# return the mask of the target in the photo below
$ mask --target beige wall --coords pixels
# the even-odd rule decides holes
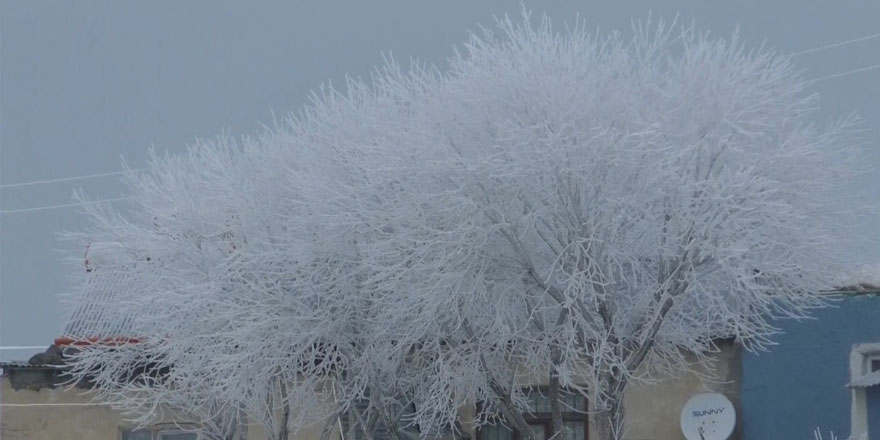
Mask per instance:
[[[8,378],[4,377],[0,381],[0,401],[4,404],[0,409],[0,440],[117,440],[121,427],[127,426],[120,414],[104,406],[89,404],[89,400],[78,391],[59,388],[36,390],[12,390]],[[733,401],[739,414],[739,350],[734,344],[724,344],[714,369],[719,381],[702,381],[697,375],[689,374],[647,386],[633,386],[628,389],[625,400],[628,440],[683,440],[679,426],[679,415],[682,407],[691,396],[697,393],[710,391],[724,394]],[[318,424],[301,429],[291,436],[298,440],[318,440],[324,424]],[[267,438],[264,430],[257,423],[248,426],[248,440],[262,440]],[[473,412],[471,408],[462,408],[461,413],[463,419],[471,419]],[[596,438],[593,428],[596,424],[591,424],[590,438]],[[23,404],[41,404],[41,406],[13,406]],[[332,438],[338,439],[338,431],[334,430]],[[77,404],[73,406],[63,406],[57,404]],[[733,438],[739,438],[736,432]]]
[[[732,343],[726,343],[721,346],[721,351],[715,358],[715,381],[705,381],[695,374],[685,374],[680,377],[650,385],[629,387],[625,396],[626,428],[626,440],[684,440],[680,427],[680,412],[689,398],[695,394],[705,392],[715,392],[723,394],[732,401],[737,412],[737,428],[731,439],[741,439],[740,431],[742,422],[739,401],[739,386],[741,378],[740,348]]]
[[[118,440],[122,430],[130,427],[121,414],[105,405],[94,405],[86,395],[82,394],[82,390],[61,388],[50,389],[46,388],[36,391],[25,389],[13,390],[8,377],[1,377],[0,383],[0,440]],[[302,428],[290,437],[300,440],[320,439],[322,427],[321,424]],[[268,438],[262,426],[254,423],[248,426],[248,440],[264,440]],[[159,426],[173,429],[173,422]]]
[[[116,440],[122,420],[118,413],[105,406],[90,405],[87,397],[80,395],[75,391],[68,391],[60,388],[35,390],[13,390],[7,377],[0,379],[0,400],[3,404],[0,408],[0,440],[104,440]],[[38,406],[12,406],[14,405],[40,405]]]

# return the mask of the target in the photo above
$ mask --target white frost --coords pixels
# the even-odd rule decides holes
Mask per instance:
[[[837,284],[839,290],[854,291],[880,291],[880,263],[864,265],[854,270],[846,272],[839,280]]]
[[[502,20],[497,28],[474,36],[442,72],[416,65],[406,73],[392,62],[374,76],[374,84],[351,81],[346,93],[325,89],[315,95],[314,104],[265,132],[240,142],[226,138],[199,144],[187,156],[153,158],[151,172],[130,176],[131,212],[92,211],[93,229],[80,235],[84,243],[113,243],[113,261],[85,274],[80,299],[86,306],[112,307],[112,316],[130,316],[132,332],[146,339],[123,347],[92,347],[77,357],[72,374],[96,379],[98,397],[129,411],[139,424],[161,419],[164,409],[172,408],[202,422],[212,435],[230,435],[245,414],[266,424],[280,438],[288,425],[293,429],[334,417],[368,399],[368,409],[359,425],[385,424],[394,434],[418,424],[423,435],[454,428],[460,406],[481,401],[478,425],[501,413],[515,426],[524,426],[525,396],[513,384],[550,375],[591,399],[603,439],[618,438],[622,434],[621,396],[629,383],[653,380],[708,364],[717,338],[736,338],[749,348],[761,349],[774,333],[773,316],[802,316],[824,303],[818,292],[839,271],[848,239],[847,219],[855,217],[828,210],[860,160],[858,144],[851,142],[854,120],[818,127],[812,123],[817,101],[787,58],[766,50],[746,50],[737,39],[712,40],[690,29],[638,25],[631,41],[617,35],[597,36],[580,24],[560,34],[546,20],[536,26]],[[113,301],[88,305],[103,280],[136,280]],[[400,419],[392,408],[410,408]]]

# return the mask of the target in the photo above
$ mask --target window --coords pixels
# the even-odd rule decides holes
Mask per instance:
[[[577,393],[563,391],[561,404],[563,413],[563,422],[566,429],[566,434],[559,439],[563,440],[586,440],[588,436],[588,424],[587,403],[585,398]],[[526,391],[529,403],[530,413],[523,414],[531,430],[536,433],[538,438],[548,439],[553,435],[551,410],[546,388],[528,388]],[[477,432],[477,440],[518,440],[522,437],[514,430],[505,426],[501,422],[493,425],[484,425]]]
[[[121,434],[121,440],[198,440],[198,437],[196,433],[170,429],[142,429],[138,430],[123,430]]]
[[[370,408],[370,401],[367,399],[362,399],[356,403],[352,409],[340,417],[341,428],[344,434],[345,440],[358,440],[365,439],[364,428],[359,422],[359,418],[366,424],[374,440],[389,440],[393,438],[391,434],[390,429],[374,408]],[[398,402],[392,402],[386,410],[394,419],[399,421],[407,414],[412,413],[411,406]]]
[[[197,437],[195,433],[179,432],[174,432],[166,433],[168,432],[163,432],[159,434],[158,440],[197,440]]]
[[[340,421],[341,427],[345,440],[365,440],[364,429],[358,421],[358,417],[365,422],[374,440],[390,440],[394,438],[391,433],[390,428],[380,416],[375,408],[370,408],[368,399],[362,399],[353,410],[341,416]],[[415,404],[407,401],[403,395],[395,399],[389,399],[391,403],[385,402],[388,406],[386,410],[391,418],[408,433],[410,438],[440,440],[450,439],[459,440],[464,438],[454,433],[450,428],[441,432],[423,433],[418,426],[408,425],[407,421],[415,411]],[[407,437],[401,435],[402,439]],[[357,411],[357,415],[352,411]]]

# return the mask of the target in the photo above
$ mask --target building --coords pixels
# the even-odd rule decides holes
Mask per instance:
[[[813,438],[813,431],[819,427],[823,433],[833,432],[842,438],[851,433],[855,439],[865,433],[874,438],[880,438],[880,290],[875,285],[842,293],[833,307],[819,310],[815,313],[815,319],[779,322],[782,332],[774,340],[779,344],[766,353],[745,353],[742,358],[742,398],[744,439],[800,440]]]
[[[23,439],[192,440],[193,434],[187,434],[184,420],[173,420],[138,432],[116,411],[88,400],[86,383],[80,388],[63,386],[64,348],[72,344],[111,340],[115,343],[138,343],[137,338],[132,334],[131,317],[115,315],[101,304],[117,300],[118,294],[129,290],[134,280],[119,277],[115,271],[100,271],[101,262],[87,254],[85,264],[88,275],[84,292],[87,297],[73,310],[63,334],[45,354],[38,355],[29,362],[3,364],[0,394],[0,437],[4,440]],[[733,341],[723,341],[715,365],[717,381],[708,382],[693,374],[683,374],[649,386],[630,386],[625,397],[625,410],[629,415],[627,425],[628,438],[634,440],[661,440],[681,438],[680,411],[690,397],[701,392],[718,392],[724,394],[737,406],[739,401],[740,349]],[[461,437],[477,440],[503,440],[516,438],[510,431],[493,427],[476,430],[469,424],[475,406],[461,408]],[[578,439],[596,438],[595,426],[590,417],[573,411],[565,418]],[[549,432],[549,414],[544,410],[540,393],[533,393],[535,409],[529,416],[530,426]],[[292,433],[291,438],[308,440],[321,438],[322,425]],[[247,439],[267,439],[262,427],[253,420],[247,427]],[[353,440],[341,422],[331,435],[334,440]],[[541,383],[523,383],[524,388],[540,391]],[[575,407],[590,410],[589,401],[573,402]],[[97,277],[104,277],[101,283],[89,284]],[[96,253],[113,255],[112,249]]]
[[[104,405],[91,402],[87,394],[87,383],[77,387],[63,384],[63,352],[54,345],[44,354],[35,356],[30,363],[1,363],[2,375],[0,379],[0,437],[4,440],[81,440],[193,440],[196,435],[186,432],[186,426],[178,419],[137,431],[119,413]],[[634,440],[665,440],[682,438],[679,422],[680,410],[693,394],[710,391],[723,393],[739,408],[740,350],[734,342],[724,342],[718,357],[716,369],[719,381],[707,382],[692,374],[685,375],[648,386],[634,386],[628,390],[625,401],[625,409],[630,416],[627,423],[628,438]],[[508,432],[492,426],[476,431],[464,422],[460,438],[484,440],[501,440],[515,437]],[[578,439],[597,438],[589,416],[572,412],[566,419]],[[530,415],[530,423],[539,429],[547,429],[550,415],[541,413],[542,400],[536,392],[535,397],[536,412]],[[322,426],[313,426],[291,433],[290,439],[320,440]],[[267,439],[265,431],[257,423],[250,423],[247,429],[247,440]],[[331,439],[341,440],[338,427],[332,434]],[[469,408],[462,408],[461,414],[467,419]],[[589,408],[589,402],[584,401],[575,405]],[[542,384],[531,384],[531,388],[536,389]],[[741,438],[737,431],[733,438]]]
[[[87,393],[88,384],[73,386],[66,384],[62,373],[63,369],[57,363],[47,364],[38,363],[45,354],[37,354],[32,362],[0,363],[0,439],[7,440],[197,440],[197,435],[187,431],[188,424],[185,420],[173,419],[137,430],[119,412],[104,404],[93,402]],[[257,424],[248,427],[247,434],[242,440],[264,440],[269,438],[261,427]],[[301,430],[295,438],[320,439],[320,427]],[[59,353],[58,347],[52,345],[46,353]]]
[[[794,440],[811,439],[816,428],[842,436],[880,433],[880,288],[840,292],[834,295],[835,306],[816,311],[815,319],[778,321],[781,332],[775,339],[778,345],[763,353],[746,352],[734,341],[721,342],[714,372],[718,380],[705,381],[692,374],[673,377],[649,386],[630,386],[625,401],[628,440],[670,440],[683,438],[679,424],[680,411],[688,399],[695,394],[708,391],[721,393],[733,401],[737,414],[737,427],[731,439],[759,439]],[[0,364],[0,439],[195,440],[185,420],[172,420],[137,430],[117,411],[88,399],[88,384],[64,384],[64,348],[73,338],[59,338],[49,349],[26,362]],[[478,440],[517,440],[509,430],[488,426],[476,431],[468,422],[474,407],[460,409],[462,433],[455,438]],[[108,324],[102,328],[82,327],[82,322],[97,322],[84,314],[100,312],[87,310],[75,313],[66,333],[81,331],[119,335],[123,330],[117,325]],[[595,425],[590,417],[571,411],[565,418],[577,439],[596,438]],[[549,433],[549,415],[540,393],[532,393],[535,408],[528,418],[530,425]],[[348,430],[344,418],[331,434],[331,440],[355,440],[363,437],[355,430]],[[290,434],[290,439],[317,440],[321,438],[322,426],[311,426]],[[253,421],[248,424],[245,440],[268,439],[262,426]],[[590,401],[573,399],[569,406],[590,409]],[[543,383],[530,383],[523,387],[539,391]]]
[[[778,321],[781,332],[775,339],[778,345],[763,353],[747,353],[734,341],[721,341],[713,372],[717,380],[707,382],[692,374],[684,374],[647,386],[631,386],[626,393],[627,440],[675,440],[683,438],[679,424],[681,409],[690,397],[701,392],[720,392],[733,402],[737,415],[737,425],[731,440],[751,439],[797,440],[812,439],[814,430],[831,431],[839,436],[869,434],[880,437],[880,288],[873,286],[855,286],[851,289],[833,293],[834,306],[816,311],[814,319]],[[88,384],[63,385],[64,347],[76,341],[108,338],[136,344],[136,339],[127,339],[127,317],[109,316],[101,308],[85,307],[74,311],[65,332],[47,351],[26,362],[0,364],[0,439],[193,440],[196,436],[188,431],[184,420],[172,420],[137,430],[117,411],[88,399]],[[456,438],[476,440],[516,440],[518,436],[497,426],[486,426],[479,430],[468,424],[475,406],[461,408],[461,433]],[[568,412],[565,419],[576,439],[596,438],[594,421],[584,413]],[[533,395],[533,412],[527,418],[531,426],[548,434],[550,421],[545,402],[539,392]],[[331,434],[331,440],[358,440],[363,437],[342,418]],[[290,434],[292,440],[320,440],[323,426],[310,426]],[[251,420],[243,440],[268,439],[262,426]],[[589,411],[591,402],[573,397],[568,406]],[[523,383],[524,388],[540,390],[543,383]],[[111,300],[113,292],[97,292],[103,298]],[[380,434],[373,440],[384,440]]]

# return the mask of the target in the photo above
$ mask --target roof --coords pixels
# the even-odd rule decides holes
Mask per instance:
[[[843,286],[838,288],[831,292],[850,296],[858,296],[862,295],[869,296],[880,295],[880,287],[865,283],[862,283],[857,285]]]
[[[837,290],[853,292],[880,292],[880,262],[866,265],[855,268],[842,276],[838,281],[839,288]]]
[[[880,370],[868,373],[854,380],[850,384],[846,385],[851,388],[867,388],[880,385]]]
[[[847,286],[829,290],[819,292],[821,295],[835,297],[835,296],[846,297],[880,297],[880,288],[874,289],[857,288],[856,286]]]
[[[38,391],[44,388],[53,388],[65,385],[69,383],[70,378],[65,375],[65,369],[63,365],[58,365],[24,362],[2,362],[0,365],[0,376],[8,379],[9,383],[13,390],[27,389],[35,391]],[[80,381],[75,384],[78,387],[88,387],[91,383],[87,381]]]
[[[105,307],[108,304],[124,300],[124,293],[133,289],[137,284],[137,280],[124,271],[116,270],[112,267],[99,267],[89,271],[86,275],[86,279],[75,298],[72,312],[63,330],[62,337],[56,339],[56,345],[63,345],[89,343],[106,340],[136,342],[137,339],[134,334],[133,316],[120,314],[116,307]]]
[[[41,364],[31,364],[27,362],[21,361],[10,361],[8,362],[0,362],[0,370],[15,369],[58,369],[63,367],[63,365]]]

